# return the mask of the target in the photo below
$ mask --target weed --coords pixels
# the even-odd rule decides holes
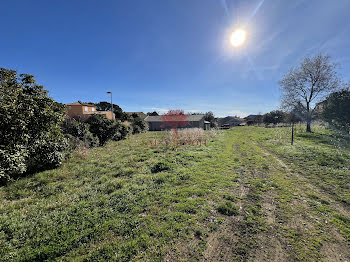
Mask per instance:
[[[231,202],[227,201],[225,202],[220,204],[217,208],[218,212],[224,215],[230,216],[234,215],[238,215],[239,214],[239,210],[238,207],[234,206]]]

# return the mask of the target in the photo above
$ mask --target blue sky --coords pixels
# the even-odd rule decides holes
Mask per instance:
[[[278,82],[289,68],[298,64],[304,56],[322,52],[329,53],[335,61],[340,63],[339,73],[345,80],[349,81],[350,61],[350,0],[344,0],[146,0],[114,0],[108,1],[72,0],[56,1],[22,0],[1,0],[0,66],[35,75],[38,82],[46,87],[54,99],[63,103],[73,102],[79,100],[88,102],[109,101],[106,91],[113,91],[114,103],[118,104],[126,111],[164,111],[168,109],[180,109],[197,112],[213,111],[217,116],[238,115],[270,111],[279,107],[279,92]],[[246,44],[238,49],[229,45],[229,33],[237,26],[244,27],[248,34]]]

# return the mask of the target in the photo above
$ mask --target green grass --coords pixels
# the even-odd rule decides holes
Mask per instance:
[[[267,243],[266,251],[271,257],[278,240],[284,256],[289,260],[312,261],[325,259],[326,255],[324,249],[330,242],[341,247],[348,246],[350,239],[349,205],[350,201],[350,149],[349,142],[330,131],[320,128],[310,135],[298,129],[294,146],[289,145],[289,128],[270,128],[240,127],[225,131],[207,142],[207,146],[151,146],[150,140],[161,139],[163,133],[156,132],[137,135],[123,141],[109,143],[104,147],[77,153],[60,168],[39,173],[19,180],[0,188],[0,261],[161,261],[165,260],[192,261],[207,259],[217,261],[221,253],[226,253],[230,261],[242,261],[250,259],[260,260],[259,247]],[[218,248],[213,250],[209,248],[211,239],[218,239]],[[350,256],[345,247],[340,250],[342,258]],[[334,236],[334,231],[339,232],[339,237]],[[281,165],[282,160],[289,169]]]

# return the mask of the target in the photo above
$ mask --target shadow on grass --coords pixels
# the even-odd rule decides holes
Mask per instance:
[[[297,136],[301,138],[304,138],[315,143],[317,143],[334,146],[339,146],[343,148],[350,149],[350,136],[339,132],[335,132],[332,134],[312,133],[306,133],[298,134]]]

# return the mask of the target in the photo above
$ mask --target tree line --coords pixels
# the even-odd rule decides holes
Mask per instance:
[[[147,131],[147,125],[140,117],[127,115],[118,105],[113,105],[113,110],[116,116],[116,120],[110,120],[100,115],[92,115],[85,122],[74,119],[68,119],[66,115],[66,106],[53,100],[43,86],[36,83],[34,76],[27,74],[19,74],[14,70],[0,68],[0,184],[23,175],[57,167],[61,165],[63,160],[69,156],[73,149],[91,147],[102,146],[109,140],[121,140],[129,135]],[[106,102],[101,102],[96,104],[97,110],[110,110],[110,104]]]
[[[319,120],[323,121],[327,123],[331,126],[344,131],[348,133],[350,132],[350,90],[348,87],[344,87],[344,89],[330,93],[325,99],[317,104],[312,112],[310,124],[314,120]],[[265,114],[261,115],[256,115],[254,119],[248,121],[248,125],[257,124],[263,124],[266,126],[276,126],[279,124],[289,124],[303,122],[307,122],[307,114],[303,107],[295,107],[292,111],[274,110]],[[310,128],[311,131],[311,125]]]

